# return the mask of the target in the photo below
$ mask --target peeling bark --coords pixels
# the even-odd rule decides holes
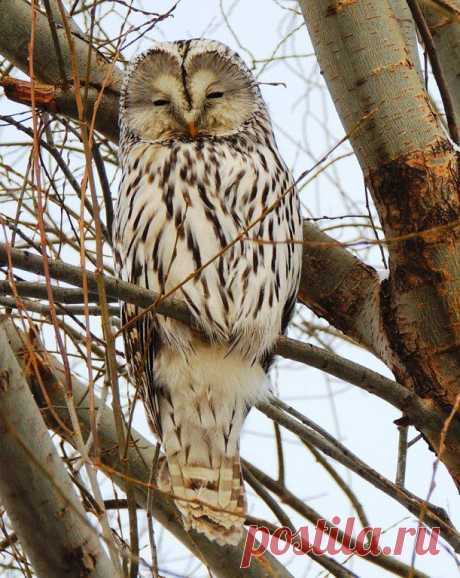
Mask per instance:
[[[306,221],[303,228],[304,238],[303,271],[299,295],[299,299],[321,317],[380,357],[382,345],[378,336],[380,332],[372,321],[379,318],[379,309],[378,305],[380,281],[375,270],[362,262],[330,237]]]
[[[80,91],[82,102],[86,97],[85,117],[88,122],[93,122],[94,109],[97,105],[97,110],[95,126],[97,130],[111,141],[117,143],[119,135],[118,126],[118,103],[119,97],[118,92],[105,91],[101,94],[100,89],[90,87],[86,92],[86,88]],[[57,85],[35,83],[34,87],[35,105],[41,110],[78,120],[78,111],[76,101],[76,93],[74,87],[69,87],[65,90]],[[7,77],[0,82],[7,97],[11,100],[27,106],[32,106],[32,83],[11,77]]]
[[[406,371],[411,377],[413,387],[420,396],[432,399],[447,411],[452,406],[459,391],[460,365],[459,361],[460,333],[460,261],[459,231],[460,205],[458,194],[459,184],[457,157],[449,142],[445,141],[422,152],[418,151],[387,164],[369,174],[368,179],[373,190],[387,239],[400,239],[390,243],[390,277],[383,290],[384,301],[383,318],[388,338]]]

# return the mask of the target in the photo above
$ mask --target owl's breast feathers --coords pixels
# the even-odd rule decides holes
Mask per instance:
[[[298,200],[290,175],[272,145],[254,146],[244,137],[232,140],[200,140],[193,142],[171,142],[167,145],[140,143],[130,148],[122,159],[123,171],[115,229],[116,265],[121,277],[125,280],[160,293],[169,292],[176,287],[174,297],[184,299],[203,330],[214,339],[230,343],[248,357],[259,358],[271,348],[286,324],[287,310],[293,308],[300,275],[302,234]],[[161,329],[167,340],[187,350],[187,330],[172,320],[160,318]]]
[[[124,280],[186,302],[200,329],[208,338],[176,320],[137,309],[134,305],[123,305],[125,350],[132,381],[141,393],[152,428],[162,442],[167,462],[158,481],[164,491],[171,493],[187,528],[196,529],[222,544],[236,544],[241,539],[245,513],[245,497],[239,457],[240,434],[249,409],[269,393],[266,374],[276,340],[285,329],[293,310],[300,276],[302,233],[298,199],[290,176],[276,149],[268,112],[255,78],[236,52],[218,42],[201,38],[183,41],[158,43],[130,62],[120,96],[121,161],[122,175],[114,231],[116,270]]]
[[[240,540],[245,516],[245,501],[239,454],[240,433],[249,408],[267,395],[266,373],[276,340],[286,326],[294,307],[301,267],[301,224],[298,199],[290,176],[270,139],[256,147],[246,136],[229,140],[172,141],[167,145],[140,143],[122,147],[122,177],[114,232],[116,268],[122,279],[162,294],[173,292],[174,297],[183,299],[209,339],[204,343],[187,325],[163,316],[143,315],[124,335],[131,375],[142,394],[151,426],[162,441],[167,460],[167,484],[163,488],[174,496],[186,528],[194,528],[222,544],[236,544]],[[135,306],[125,304],[123,322],[131,319],[139,312]]]

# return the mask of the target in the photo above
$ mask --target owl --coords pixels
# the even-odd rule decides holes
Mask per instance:
[[[294,309],[301,271],[302,233],[299,201],[293,181],[278,151],[267,109],[254,76],[236,53],[219,42],[202,39],[157,43],[130,63],[125,75],[120,100],[120,161],[122,172],[114,228],[114,251],[117,274],[123,280],[185,302],[194,321],[193,327],[126,303],[122,308],[125,348],[131,377],[142,397],[151,428],[162,443],[166,461],[163,486],[172,494],[186,529],[195,529],[220,544],[237,544],[241,538],[246,504],[240,464],[239,439],[243,424],[250,408],[269,394],[267,375],[277,338],[285,331]]]

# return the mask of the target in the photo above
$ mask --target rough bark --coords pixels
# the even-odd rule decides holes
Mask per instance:
[[[390,255],[390,275],[381,292],[381,312],[384,331],[391,348],[385,361],[390,365],[400,381],[411,387],[430,404],[449,411],[459,393],[460,362],[459,251],[457,227],[460,211],[457,155],[432,107],[418,75],[398,23],[389,4],[378,0],[328,1],[311,0],[300,2],[317,57],[345,130],[350,131],[368,114],[370,119],[352,134],[351,140],[374,199],[385,233]],[[455,480],[460,481],[460,458],[457,444],[452,444],[444,453],[443,458]],[[429,439],[436,449],[439,444],[439,432],[432,432]]]
[[[206,539],[202,534],[184,529],[178,512],[172,500],[167,495],[156,489],[152,489],[153,495],[152,511],[153,517],[165,527],[179,540],[219,578],[236,578],[240,576],[256,578],[292,578],[292,574],[267,552],[259,559],[253,559],[250,569],[240,569],[244,539],[239,547],[222,547]],[[76,442],[71,434],[73,427],[66,406],[62,385],[65,381],[63,367],[41,347],[35,339],[32,343],[26,334],[18,331],[10,320],[4,319],[0,326],[0,331],[6,332],[11,347],[20,360],[22,365],[29,368],[27,375],[29,384],[48,426],[72,445]],[[145,508],[147,503],[147,491],[155,450],[151,443],[135,430],[131,428],[131,437],[133,441],[127,451],[127,459],[130,465],[130,476],[137,481],[134,485],[136,501],[139,506]],[[100,445],[101,468],[108,473],[116,484],[125,490],[125,481],[121,474],[124,470],[118,449],[118,442],[112,410],[107,407],[100,419],[98,430],[98,441]],[[83,437],[87,439],[91,432],[90,413],[85,405],[77,402],[87,398],[87,386],[72,375],[72,389]],[[96,409],[101,406],[100,400],[96,398],[95,403]],[[41,383],[46,387],[46,400]],[[31,368],[38,367],[38,374]],[[33,355],[36,363],[30,362]],[[62,573],[59,578],[66,574]]]
[[[22,371],[10,346],[2,323],[0,329],[0,501],[5,508],[20,542],[39,578],[61,578],[65,576],[71,578],[114,578],[116,573],[84,511],[62,461],[57,452]]]
[[[313,310],[317,315],[326,319],[334,326],[380,357],[383,344],[378,337],[379,329],[375,322],[379,317],[379,292],[380,282],[376,271],[362,262],[350,252],[344,249],[341,245],[309,222],[305,222],[303,228],[304,238],[303,271],[299,294],[299,300]]]

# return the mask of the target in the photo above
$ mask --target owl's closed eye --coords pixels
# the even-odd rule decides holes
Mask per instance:
[[[125,110],[127,125],[131,131],[141,138],[148,140],[165,140],[173,138],[195,138],[201,136],[224,136],[234,134],[253,116],[257,106],[257,89],[249,74],[234,62],[217,51],[182,53],[180,44],[174,45],[168,44],[166,49],[163,44],[159,44],[141,58],[129,76],[129,82],[126,93]]]

